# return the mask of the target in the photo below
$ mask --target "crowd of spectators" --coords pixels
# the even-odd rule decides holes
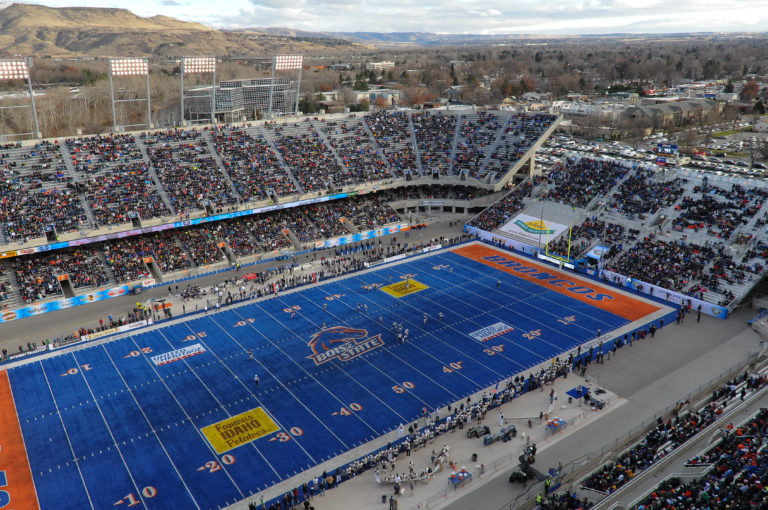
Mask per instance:
[[[362,198],[358,197],[353,197],[349,199],[326,204],[328,211],[328,217],[335,218],[339,224],[341,219],[350,223],[359,230],[372,230],[378,228],[387,224],[396,222],[400,219],[396,212],[388,205],[379,200],[376,196],[371,196]],[[341,230],[338,234],[342,235],[349,232]]]
[[[357,117],[352,117],[342,121],[321,121],[320,128],[325,134],[330,145],[340,159],[342,166],[355,182],[359,183],[379,180],[391,177],[389,169],[381,154],[382,150],[372,147],[370,136],[363,126],[363,120]]]
[[[0,184],[0,221],[5,225],[5,235],[10,242],[19,241],[45,236],[46,227],[53,225],[59,233],[77,230],[87,223],[86,216],[78,195],[72,189],[55,187],[47,189],[29,190],[18,184],[12,184],[6,180]]]
[[[696,412],[687,411],[688,403],[681,403],[677,406],[674,417],[664,422],[660,417],[655,427],[639,442],[620,455],[616,461],[605,464],[582,481],[582,486],[591,489],[610,494],[629,482],[636,474],[646,469],[675,450],[689,439],[717,420],[729,405],[736,399],[744,400],[747,393],[758,389],[766,383],[766,376],[745,373],[715,389],[710,402]],[[728,464],[733,457],[723,445],[735,445],[743,441],[742,434],[738,429],[736,434],[730,434],[717,445],[702,456],[697,456],[687,462],[688,466],[707,464],[724,460]],[[754,446],[761,447],[764,428],[760,432],[760,438]],[[764,420],[767,415],[763,414],[760,418]],[[732,441],[735,436],[737,442]]]
[[[632,219],[644,219],[644,215],[649,214],[654,215],[660,208],[671,206],[677,201],[684,191],[681,185],[685,181],[679,178],[664,182],[653,181],[654,172],[649,169],[638,167],[635,172],[622,181],[618,188],[612,195],[608,204],[609,208],[616,210]]]
[[[259,219],[249,218],[243,218],[241,219],[229,220],[216,224],[219,239],[227,244],[236,257],[252,255],[261,251],[255,240],[251,235],[253,229],[252,225]]]
[[[490,172],[496,172],[498,179],[525,154],[551,125],[558,118],[554,115],[537,113],[532,115],[526,114],[514,114],[509,120],[500,138],[498,146],[494,150],[486,169],[478,168],[478,173],[474,174],[470,172],[470,177],[479,177]]]
[[[380,110],[364,117],[365,121],[369,128],[377,145],[382,148],[390,166],[397,176],[401,177],[407,172],[416,172],[418,167],[411,141],[410,126],[407,112],[386,112]]]
[[[252,199],[270,199],[272,195],[283,196],[297,193],[296,187],[267,141],[260,135],[255,135],[243,128],[226,128],[220,127],[212,130],[213,143],[236,190],[244,201]]]
[[[597,242],[610,246],[609,251],[601,255],[606,259],[616,255],[623,249],[623,243],[628,240],[625,226],[600,220],[593,216],[584,220],[581,224],[573,227],[570,236],[570,257],[575,259],[583,256],[592,245]],[[568,256],[568,235],[565,233],[548,245],[548,251],[562,256]]]
[[[142,139],[147,148],[148,155],[177,214],[184,214],[194,210],[205,209],[206,202],[213,206],[229,205],[237,202],[237,198],[222,174],[215,159],[210,153],[202,133],[196,130],[186,130],[174,129],[144,135]]]
[[[428,174],[434,173],[447,174],[450,167],[453,145],[456,129],[456,116],[435,111],[427,111],[413,114],[411,116],[415,138],[417,143],[423,171]]]
[[[103,244],[106,258],[118,282],[125,282],[150,276],[147,272],[148,268],[142,259],[150,257],[154,260],[161,272],[168,273],[183,270],[191,267],[191,262],[177,241],[175,232],[171,230],[138,236],[133,238],[114,240]]]
[[[283,226],[282,217],[282,211],[274,211],[253,218],[249,226],[253,237],[261,248],[266,252],[282,249],[291,246],[291,241],[286,232]]]
[[[227,260],[225,253],[218,245],[220,242],[217,238],[215,225],[204,224],[199,226],[193,227],[178,231],[176,234],[179,241],[189,255],[196,266],[202,266],[221,262]]]
[[[98,135],[92,137],[69,139],[65,142],[78,178],[74,185],[78,192],[84,195],[92,212],[97,225],[110,225],[130,222],[129,213],[137,213],[140,218],[147,219],[161,216],[169,212],[162,200],[134,137],[130,135]]]
[[[679,231],[684,228],[705,229],[710,235],[727,240],[736,228],[749,222],[759,210],[766,197],[767,190],[763,188],[757,188],[747,189],[737,184],[732,185],[730,190],[708,183],[705,178],[703,183],[694,187],[694,194],[701,195],[697,198],[693,196],[685,196],[681,202],[676,208],[679,212],[675,220],[675,226]]]
[[[68,175],[57,143],[42,142],[32,147],[7,149],[0,156],[0,220],[4,225],[4,233],[9,242],[20,241],[44,236],[46,227],[53,224],[58,232],[67,232],[79,229],[86,221],[85,213],[77,193],[72,188],[72,176]]]
[[[20,294],[24,302],[28,304],[54,296],[58,296],[62,294],[58,276],[67,275],[74,289],[86,287],[100,287],[108,283],[109,279],[94,249],[82,247],[74,250],[51,252],[18,257],[13,260],[13,266],[19,287]]]
[[[684,482],[677,478],[671,478],[662,482],[637,507],[643,510],[678,510],[742,508],[762,508],[768,504],[765,482],[768,471],[768,458],[763,445],[768,429],[768,409],[762,408],[742,425],[736,428],[729,424],[727,435],[702,457],[693,459],[690,465],[708,464],[714,466],[702,478]]]
[[[334,155],[325,145],[321,137],[315,130],[310,120],[306,120],[300,123],[286,124],[269,124],[265,126],[273,132],[276,147],[305,192],[313,192],[322,191],[355,183],[352,170],[342,168],[338,163]]]
[[[482,166],[492,147],[498,132],[502,126],[502,122],[496,114],[480,111],[473,115],[461,116],[460,133],[453,164],[453,174],[459,174],[463,171],[467,171],[471,175],[478,175]]]
[[[523,199],[531,196],[534,187],[542,182],[542,177],[534,177],[533,180],[527,180],[517,186],[503,198],[484,210],[484,211],[470,221],[470,225],[490,232],[500,227],[521,211],[524,207]]]
[[[608,263],[607,269],[623,275],[671,290],[682,292],[695,282],[700,281],[706,266],[715,256],[715,251],[710,245],[700,246],[695,244],[671,240],[667,241],[659,239],[650,234],[625,252],[617,259]]]
[[[596,197],[605,196],[630,169],[622,162],[585,158],[575,161],[570,160],[564,165],[556,165],[548,176],[549,186],[542,198],[551,200],[577,207],[585,207]]]

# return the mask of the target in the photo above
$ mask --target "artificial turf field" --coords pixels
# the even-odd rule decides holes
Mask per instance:
[[[0,508],[219,508],[232,504],[418,418],[423,412],[450,404],[594,339],[598,329],[605,333],[635,321],[644,322],[662,307],[482,244],[470,244],[323,284],[111,341],[79,348],[0,372]],[[409,331],[407,341],[398,342],[393,321]]]

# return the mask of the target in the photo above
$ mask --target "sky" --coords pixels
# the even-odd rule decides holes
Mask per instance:
[[[283,27],[314,31],[351,32],[414,32],[496,34],[540,34],[544,35],[628,33],[713,32],[744,32],[768,30],[768,0],[448,0],[227,0],[220,2],[201,0],[49,0],[36,1],[17,0],[23,3],[34,3],[57,7],[126,7],[140,16],[164,15],[188,21],[194,21],[218,28]]]

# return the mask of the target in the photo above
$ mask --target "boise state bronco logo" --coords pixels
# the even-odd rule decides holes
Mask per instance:
[[[555,230],[549,228],[546,222],[539,220],[534,220],[525,222],[521,220],[517,220],[513,223],[526,232],[533,234],[554,234]]]
[[[384,345],[380,334],[369,337],[367,330],[340,326],[335,326],[323,330],[313,335],[308,344],[313,353],[309,358],[319,365],[336,358],[342,361],[349,361],[361,355]]]

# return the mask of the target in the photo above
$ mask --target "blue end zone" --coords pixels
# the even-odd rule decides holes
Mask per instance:
[[[11,369],[9,373],[38,495],[43,508],[61,508],[63,496],[72,508],[106,508],[141,501],[150,508],[215,508],[236,502],[420,417],[424,411],[450,404],[594,339],[598,328],[605,334],[629,323],[626,319],[451,252],[440,253],[254,304],[232,309]],[[200,429],[257,407],[265,409],[280,431],[217,454]],[[370,285],[384,286],[409,278],[429,288],[397,298]],[[204,352],[158,366],[152,356],[199,344]],[[408,341],[400,344],[392,327],[394,321],[409,330]],[[317,333],[314,352],[308,343]]]

